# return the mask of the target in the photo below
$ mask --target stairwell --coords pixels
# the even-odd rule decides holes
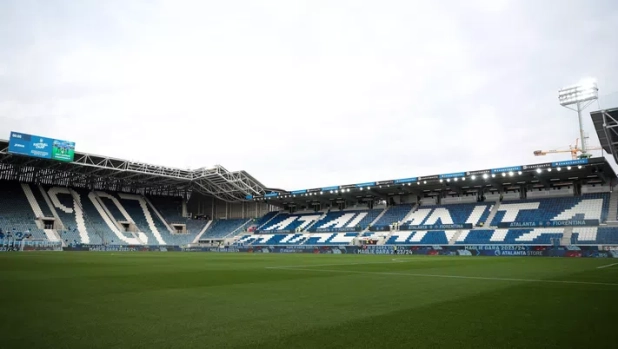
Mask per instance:
[[[57,230],[62,230],[66,229],[58,214],[56,209],[53,204],[48,194],[42,185],[38,185],[38,189],[40,192],[45,201],[49,208],[55,220],[54,228]]]
[[[90,241],[85,222],[84,214],[81,203],[81,199],[78,193],[73,190],[68,189],[74,200],[74,205],[73,210],[75,214],[76,223],[77,227],[82,243],[88,244]]]
[[[53,242],[60,241],[64,244],[62,245],[65,246],[65,244],[59,236],[55,230],[51,229],[43,229],[44,232],[48,240]]]
[[[326,217],[330,211],[330,209],[327,209],[322,216],[321,216],[316,220],[307,225],[302,232],[309,232],[309,228],[310,229],[316,224]]]
[[[207,223],[204,227],[199,233],[194,240],[193,243],[198,243],[201,237],[208,229],[211,225],[213,221],[214,220],[211,220],[207,222]]]
[[[95,193],[91,191],[88,196],[95,208],[98,212],[106,224],[115,235],[118,239],[128,244],[133,245],[131,244],[142,245],[147,239],[146,235],[142,236],[138,232],[138,238],[130,238],[123,234],[116,226],[107,214],[101,205]],[[82,216],[82,222],[83,220],[83,213]],[[78,226],[79,228],[79,221]]]
[[[573,232],[574,228],[571,226],[569,226],[564,228],[563,235],[560,241],[560,245],[563,246],[570,246],[571,244],[571,239]]]
[[[146,202],[150,208],[164,225],[165,225],[171,234],[175,233],[174,229],[172,227],[164,218],[158,210],[154,205],[149,199],[149,198],[144,196],[143,198]]]
[[[392,206],[389,206],[382,211],[368,226],[361,231],[361,234],[366,232],[369,231],[369,227],[374,226],[386,213],[391,207]]]
[[[259,230],[269,225],[266,224],[268,224],[280,214],[280,212],[279,212],[276,214],[267,221],[263,223],[263,224],[256,228],[256,230]]]
[[[149,227],[155,238],[159,244],[164,245],[166,244],[156,226],[145,199],[141,196],[138,201],[142,209]]]
[[[402,220],[398,222],[398,225],[400,225],[404,222],[406,222],[410,220],[410,216],[414,214],[419,208],[420,207],[418,203],[417,203],[413,205],[410,211],[406,214]],[[427,207],[430,209],[433,207]]]
[[[456,230],[454,234],[449,240],[448,245],[455,245],[456,242],[460,236],[462,232],[461,230]]]
[[[245,227],[252,222],[252,219],[250,219],[236,229],[230,233],[224,236],[223,238],[229,238],[234,236]]]
[[[32,210],[37,218],[40,218],[44,217],[43,213],[29,185],[30,184],[22,183],[21,186],[30,205],[32,209]]]
[[[607,223],[618,223],[618,186],[612,188],[612,191],[610,195],[608,214]]]
[[[497,201],[497,202],[494,203],[492,210],[487,218],[486,223],[485,221],[484,227],[490,227],[492,222],[498,211],[501,203]]]

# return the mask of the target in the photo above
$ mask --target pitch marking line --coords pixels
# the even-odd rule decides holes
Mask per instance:
[[[613,266],[618,265],[618,263],[614,263],[612,264],[606,265],[597,267],[597,269],[601,269],[606,268]]]
[[[378,275],[405,276],[438,278],[462,279],[475,280],[498,281],[516,282],[539,283],[571,284],[589,285],[618,286],[618,283],[611,283],[593,282],[579,281],[557,280],[530,279],[514,278],[483,277],[452,275],[428,274],[405,273],[395,272],[370,272],[343,270],[321,269],[298,268],[294,267],[266,267],[267,269],[292,270],[319,272],[342,273],[355,274]],[[359,264],[384,264],[382,263],[356,263]],[[339,265],[353,265],[351,264],[336,264]]]
[[[392,261],[381,262],[351,263],[324,264],[297,265],[287,266],[265,267],[267,269],[293,269],[307,267],[313,267],[334,266],[339,266],[358,265],[381,264],[386,264],[401,263],[414,261],[416,260],[411,259],[407,261],[393,259]]]

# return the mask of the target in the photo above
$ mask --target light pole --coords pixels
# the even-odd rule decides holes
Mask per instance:
[[[586,109],[591,103],[598,99],[598,87],[596,81],[591,79],[581,81],[578,85],[576,85],[567,87],[559,90],[559,101],[561,105],[578,113],[579,127],[580,131],[581,147],[582,155],[581,153],[580,158],[587,158],[591,156],[587,151],[587,143],[583,128],[582,111]]]

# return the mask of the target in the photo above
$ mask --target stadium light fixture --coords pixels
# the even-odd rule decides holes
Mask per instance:
[[[522,171],[518,171],[518,175],[522,175]]]
[[[539,169],[537,169],[537,173],[540,173],[538,174],[542,173],[542,171],[539,167]]]
[[[548,168],[547,171],[550,172],[553,170],[550,168]]]
[[[567,87],[559,90],[558,94],[560,105],[567,108],[575,111],[578,113],[578,117],[580,133],[582,157],[591,157],[587,152],[587,144],[583,127],[582,112],[584,110],[592,103],[596,100],[598,100],[598,87],[597,82],[593,79],[584,79],[579,84]]]
[[[475,180],[476,176],[474,175],[472,175],[471,178],[473,180]]]
[[[557,167],[557,171],[561,171],[561,167]]]
[[[488,178],[488,175],[487,174],[483,174],[483,178],[486,179]]]
[[[571,166],[569,166],[568,165],[567,170],[571,170]]]

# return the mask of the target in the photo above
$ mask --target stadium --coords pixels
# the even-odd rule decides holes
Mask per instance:
[[[617,348],[616,321],[618,310],[618,73],[618,1],[473,0],[467,1],[227,1],[169,0],[129,1],[8,0],[0,4],[0,348],[139,349],[200,348],[276,349],[513,348]]]
[[[549,347],[589,345],[592,338],[600,348],[612,346],[612,323],[607,316],[616,310],[613,298],[618,287],[615,259],[618,255],[618,198],[616,174],[606,157],[581,157],[570,160],[466,171],[288,191],[266,187],[245,171],[230,172],[221,166],[188,170],[151,165],[79,152],[71,142],[12,132],[8,140],[0,141],[1,159],[0,235],[3,251],[30,251],[22,254],[2,254],[2,295],[4,300],[3,341],[11,347],[42,347],[47,342],[61,342],[63,347],[168,347],[180,342],[182,347],[198,347],[203,339],[212,347],[226,347],[230,340],[240,347],[409,347],[409,340],[418,340],[419,347],[490,346],[504,340],[508,347],[521,347],[533,342]],[[618,109],[590,113],[605,153],[617,156],[618,135],[615,131]],[[405,311],[410,301],[416,312]]]

